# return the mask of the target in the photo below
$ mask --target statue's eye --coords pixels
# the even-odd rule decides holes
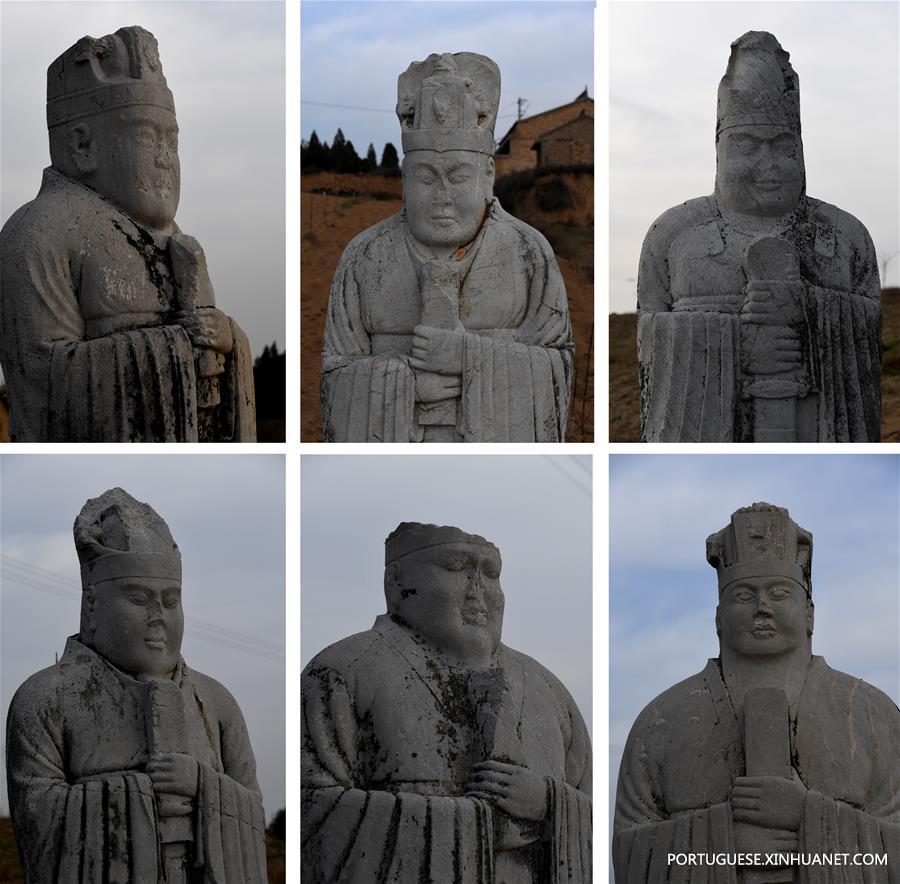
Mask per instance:
[[[461,184],[467,182],[470,178],[469,173],[465,171],[456,171],[449,176],[450,183],[455,184]]]
[[[484,568],[483,572],[486,577],[490,579],[495,580],[499,578],[500,574],[499,570],[492,567]]]
[[[163,599],[163,603],[164,607],[169,608],[173,608],[177,607],[179,601],[177,596],[168,596]]]
[[[738,601],[743,602],[748,602],[753,601],[755,597],[754,593],[747,590],[742,590],[735,592],[733,598]]]
[[[785,135],[775,139],[772,145],[773,149],[779,153],[784,154],[789,154],[795,149],[795,140],[793,136]]]
[[[451,560],[444,563],[442,566],[446,571],[457,572],[465,570],[466,564],[460,560]]]
[[[739,152],[746,154],[752,153],[756,147],[756,140],[750,136],[734,136],[732,139],[732,143]]]
[[[433,184],[436,178],[431,174],[426,172],[417,172],[415,178],[415,180],[420,183],[428,185]]]
[[[129,596],[130,601],[135,605],[142,606],[146,605],[148,601],[148,596],[143,593],[134,593]]]
[[[790,596],[790,590],[785,587],[775,587],[769,590],[769,594],[770,598],[776,600],[782,600]]]

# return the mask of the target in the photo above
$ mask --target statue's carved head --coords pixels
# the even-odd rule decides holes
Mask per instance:
[[[470,242],[478,231],[492,197],[495,171],[493,134],[499,102],[500,86],[499,69],[491,59],[474,53],[431,54],[424,62],[414,62],[398,79],[397,114],[402,128],[404,201],[411,232],[416,240],[430,247],[453,250]]]
[[[180,166],[178,156],[178,132],[173,99],[162,72],[155,37],[140,27],[128,27],[99,39],[84,37],[58,58],[48,69],[47,113],[52,166],[93,189],[142,226],[167,232],[173,223],[180,196]]]
[[[500,583],[501,557],[498,548],[482,537],[466,533],[456,528],[415,523],[403,523],[386,539],[385,590],[388,612],[430,644],[463,660],[479,660],[495,652],[500,642],[505,601]]]
[[[805,170],[800,126],[799,81],[790,64],[789,57],[772,34],[764,32],[748,32],[733,43],[729,64],[718,90],[716,145],[717,160],[716,191],[720,204],[725,211],[763,217],[780,217],[794,211],[805,192]]]
[[[743,657],[769,657],[789,652],[809,644],[814,624],[814,606],[811,596],[812,535],[791,519],[787,510],[767,503],[756,503],[733,513],[729,526],[707,538],[707,560],[718,572],[719,602],[716,613],[716,628],[722,645]]]
[[[180,657],[184,626],[181,598],[181,555],[165,522],[151,507],[136,500],[120,488],[114,488],[87,502],[75,522],[74,533],[82,574],[81,639],[117,667],[135,677],[161,679],[171,675]]]

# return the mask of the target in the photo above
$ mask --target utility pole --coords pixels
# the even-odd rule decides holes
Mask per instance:
[[[528,100],[521,97],[517,99],[517,121],[521,120]]]

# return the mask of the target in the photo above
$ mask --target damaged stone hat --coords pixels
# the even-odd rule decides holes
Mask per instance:
[[[81,566],[82,586],[86,588],[117,578],[162,578],[180,581],[182,576],[181,555],[166,523],[151,506],[137,500],[121,488],[113,488],[98,497],[87,501],[75,521],[73,532],[77,552]]]
[[[467,533],[458,528],[450,526],[441,526],[416,522],[402,522],[385,540],[385,565],[412,552],[441,545],[453,543],[471,543],[490,547],[500,556],[499,549],[492,543],[480,535]]]
[[[492,156],[494,152],[494,128],[499,105],[500,87],[500,68],[489,58],[474,52],[431,54],[425,61],[412,63],[398,79],[398,99],[396,110],[402,128],[402,146],[405,153],[421,149],[440,151],[455,150],[468,150]]]

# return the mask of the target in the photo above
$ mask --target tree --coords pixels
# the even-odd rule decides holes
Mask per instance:
[[[396,149],[392,143],[388,142],[385,146],[382,154],[380,168],[385,171],[394,171],[399,169],[399,158]]]
[[[301,169],[323,169],[324,151],[323,147],[315,130],[311,134],[309,141],[301,145]]]
[[[374,171],[377,167],[377,155],[374,146],[371,142],[369,145],[364,163],[364,167],[363,171],[368,172]]]

